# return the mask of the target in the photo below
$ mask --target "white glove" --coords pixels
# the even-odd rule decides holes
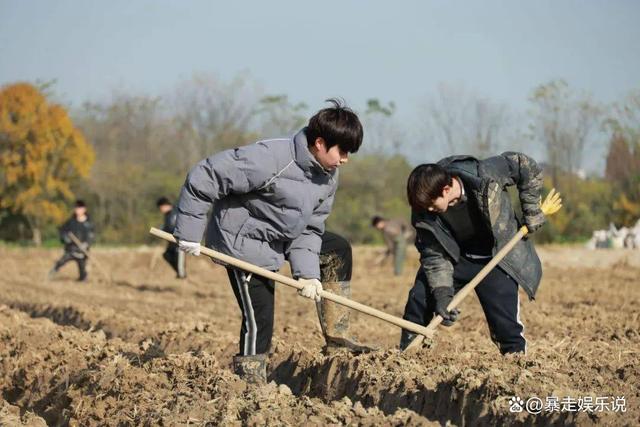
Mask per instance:
[[[200,254],[200,243],[198,242],[193,242],[181,240],[178,240],[178,243],[179,249],[187,253],[195,256],[199,256]]]
[[[318,302],[321,300],[320,294],[323,289],[321,282],[317,279],[300,279],[297,281],[305,286],[302,289],[298,290],[299,295],[312,299]]]

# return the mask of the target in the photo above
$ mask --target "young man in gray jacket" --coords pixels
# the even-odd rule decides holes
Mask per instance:
[[[290,138],[265,140],[249,145],[221,152],[201,161],[189,173],[180,195],[176,228],[174,232],[180,249],[199,256],[199,244],[206,228],[206,246],[268,270],[278,271],[287,259],[294,277],[303,281],[306,287],[299,294],[318,301],[319,313],[328,347],[345,346],[353,350],[363,349],[348,337],[348,315],[331,302],[320,300],[321,282],[320,254],[331,252],[348,264],[339,269],[333,283],[325,283],[325,289],[346,296],[350,294],[351,248],[347,241],[339,236],[325,232],[324,223],[331,210],[338,181],[338,167],[347,163],[349,153],[355,153],[362,143],[363,129],[356,114],[335,100],[329,100],[333,106],[321,110],[311,118],[307,126]],[[266,356],[271,344],[274,310],[274,282],[229,266],[228,276],[243,316],[240,338],[240,352],[234,359],[234,371],[251,382],[261,382],[266,380]],[[207,213],[213,204],[213,211],[207,227]]]
[[[455,293],[468,283],[517,232],[521,224],[512,206],[507,188],[514,185],[517,189],[524,222],[531,233],[543,225],[545,218],[540,206],[540,194],[542,187],[542,171],[533,159],[523,153],[508,152],[481,161],[469,156],[448,157],[435,164],[424,164],[415,168],[408,178],[407,191],[409,202],[412,208],[412,222],[417,232],[416,246],[420,254],[421,264],[405,308],[404,319],[426,325],[435,314],[443,317],[443,325],[449,326],[456,320],[458,312],[446,310]],[[522,288],[533,300],[542,276],[541,264],[531,240],[525,238],[518,243],[475,289],[486,317],[492,339],[502,353],[526,352],[526,341],[523,334],[524,327],[520,320],[518,287]],[[400,347],[405,349],[416,336],[408,331],[403,331]]]

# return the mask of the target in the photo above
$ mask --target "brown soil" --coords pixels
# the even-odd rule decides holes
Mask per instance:
[[[540,249],[546,271],[537,301],[522,303],[522,316],[529,344],[527,356],[501,357],[489,338],[484,317],[475,296],[464,302],[462,319],[452,328],[441,328],[432,347],[408,356],[396,350],[400,329],[364,315],[357,315],[353,330],[360,339],[380,346],[380,351],[356,357],[341,353],[326,357],[320,352],[323,344],[313,302],[300,298],[289,288],[279,286],[276,301],[276,329],[269,369],[271,383],[261,387],[248,385],[231,372],[231,359],[237,350],[240,316],[223,268],[202,258],[188,258],[189,280],[178,281],[152,248],[95,250],[94,257],[113,277],[110,283],[93,267],[89,284],[75,283],[75,265],[68,265],[50,282],[44,278],[60,251],[0,249],[0,425],[56,426],[113,425],[465,425],[640,425],[640,252],[608,251],[589,252],[580,248],[550,247]],[[417,263],[415,253],[408,261],[404,276],[393,278],[390,266],[370,267],[378,248],[356,248],[352,298],[400,317]],[[527,398],[625,396],[626,412],[573,412],[511,413],[509,399],[514,396]]]

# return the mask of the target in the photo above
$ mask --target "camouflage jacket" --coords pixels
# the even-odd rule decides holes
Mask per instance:
[[[468,197],[475,197],[484,219],[491,230],[494,239],[492,252],[494,256],[519,231],[520,223],[512,206],[507,187],[515,185],[518,189],[520,202],[524,217],[540,215],[540,194],[542,186],[542,172],[536,162],[527,155],[514,152],[506,152],[500,155],[483,160],[479,160],[470,156],[455,156],[442,159],[439,164],[461,179]],[[453,266],[461,257],[460,249],[449,228],[437,213],[413,211],[411,221],[417,232],[416,246],[420,254],[421,263],[431,288],[453,285]],[[523,239],[512,249],[498,265],[501,269],[516,281],[526,292],[530,299],[534,299],[542,274],[541,263],[530,240]]]

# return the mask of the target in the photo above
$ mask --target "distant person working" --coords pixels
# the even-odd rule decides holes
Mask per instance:
[[[176,273],[176,277],[179,279],[186,279],[186,270],[185,253],[179,250],[178,245],[171,242],[167,244],[165,252],[163,253],[163,257]],[[162,197],[157,200],[156,204],[159,210],[164,216],[164,223],[162,229],[165,232],[173,234],[176,226],[177,211],[167,197]]]
[[[381,256],[376,259],[375,264],[380,265],[384,263],[392,254],[394,262],[394,273],[397,277],[402,274],[406,253],[406,249],[409,244],[413,243],[415,236],[413,227],[406,221],[400,218],[388,219],[375,215],[372,219],[372,226],[382,232],[386,247],[386,251]]]
[[[56,262],[53,268],[49,273],[48,278],[52,279],[61,267],[70,261],[74,261],[78,264],[79,275],[78,282],[85,282],[88,277],[86,267],[90,245],[95,241],[95,234],[93,225],[89,219],[85,203],[81,200],[77,200],[71,218],[62,225],[59,230],[60,239],[64,246],[64,253],[60,259]]]

